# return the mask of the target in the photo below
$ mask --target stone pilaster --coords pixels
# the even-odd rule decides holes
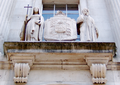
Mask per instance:
[[[81,12],[82,14],[82,10],[85,8],[89,8],[87,6],[87,0],[81,0],[79,1],[80,5]]]

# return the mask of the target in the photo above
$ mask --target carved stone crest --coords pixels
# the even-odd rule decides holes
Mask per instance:
[[[60,10],[55,16],[51,18],[46,20],[45,22],[44,37],[45,40],[49,41],[53,40],[58,41],[70,40],[74,40],[78,37],[77,36],[76,21],[73,19],[66,17],[65,13],[64,15]]]

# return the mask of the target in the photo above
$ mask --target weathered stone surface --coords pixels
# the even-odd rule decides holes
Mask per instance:
[[[22,50],[20,51],[25,50],[36,50],[40,51],[41,50],[47,52],[58,52],[62,53],[67,52],[79,53],[83,52],[84,54],[84,52],[93,53],[91,52],[96,53],[94,52],[99,53],[110,53],[110,52],[114,54],[116,51],[116,47],[114,42],[69,42],[65,41],[67,42],[5,42],[4,45],[4,51],[6,55],[7,51],[12,50],[10,51],[15,50],[17,51],[18,49],[19,51]]]

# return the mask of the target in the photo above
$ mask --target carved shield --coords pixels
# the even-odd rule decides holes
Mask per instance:
[[[69,18],[62,14],[59,14],[51,18],[46,20],[45,23],[44,35],[44,39],[48,41],[61,41],[74,40],[78,37],[77,36],[76,21],[73,19]]]

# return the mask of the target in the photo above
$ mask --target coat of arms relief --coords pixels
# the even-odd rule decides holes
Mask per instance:
[[[77,37],[77,32],[76,25],[76,21],[73,19],[66,17],[66,15],[65,15],[61,12],[60,11],[55,15],[56,16],[49,19],[45,22],[44,35],[44,39],[48,41],[54,40],[56,41],[60,41],[75,40]]]

